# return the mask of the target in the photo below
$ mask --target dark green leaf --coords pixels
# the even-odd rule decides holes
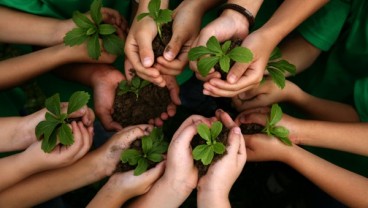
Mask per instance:
[[[138,159],[141,158],[141,154],[138,150],[134,149],[127,149],[121,153],[120,159],[123,163],[127,163],[128,161],[129,165],[135,166],[138,162]]]
[[[155,21],[156,21],[156,23],[160,24],[164,24],[172,21],[172,13],[173,13],[172,11],[168,9],[163,9],[165,10],[161,10],[160,9],[159,14]]]
[[[73,46],[82,44],[83,42],[87,40],[88,36],[86,34],[87,29],[79,28],[75,28],[65,34],[63,41],[64,39],[64,44],[68,46]]]
[[[207,57],[200,59],[197,63],[198,71],[200,72],[201,76],[206,77],[212,68],[218,63],[219,59],[218,57]]]
[[[139,89],[140,84],[141,80],[138,76],[134,76],[131,81],[131,87],[132,85],[135,89]]]
[[[279,141],[281,141],[285,144],[289,146],[292,146],[292,143],[288,137],[279,137],[277,138],[281,140]]]
[[[271,128],[271,134],[275,136],[276,137],[288,137],[289,133],[288,129],[287,129],[284,127],[280,126],[276,126],[276,127]]]
[[[229,58],[237,62],[244,63],[248,63],[253,60],[253,54],[248,48],[242,47],[234,47],[228,54]]]
[[[212,144],[211,146],[207,146],[205,149],[203,156],[201,159],[201,160],[204,166],[205,165],[209,165],[211,163],[214,156],[214,150]]]
[[[229,40],[227,41],[226,42],[222,44],[221,49],[222,47],[222,51],[224,54],[228,54],[227,53],[231,45],[231,41]]]
[[[89,36],[90,36],[96,33],[96,27],[91,27],[86,31],[86,35]]]
[[[202,138],[208,142],[211,142],[211,134],[210,129],[206,124],[200,123],[202,124],[197,125],[197,131],[198,133],[201,137]]]
[[[270,61],[278,59],[282,57],[281,50],[277,47],[275,48],[274,49],[271,54],[269,60]]]
[[[142,148],[144,153],[146,154],[151,150],[153,142],[152,143],[152,138],[151,138],[148,136],[143,136],[141,140],[142,140]]]
[[[214,144],[213,143],[214,152],[217,154],[222,154],[224,153],[226,148],[225,145],[219,142],[218,142]]]
[[[90,13],[93,21],[94,21],[96,25],[99,25],[102,21],[102,16],[101,12],[102,4],[102,0],[94,0],[91,5],[90,9]]]
[[[282,112],[281,107],[277,104],[273,104],[271,108],[270,119],[269,119],[270,121],[269,122],[270,126],[274,126],[275,125],[281,120],[282,116]]]
[[[97,61],[101,54],[101,52],[100,47],[98,34],[95,34],[88,39],[87,40],[87,48],[89,56],[93,59]]]
[[[79,11],[75,11],[73,14],[72,18],[74,23],[79,27],[84,29],[88,29],[95,26],[93,22],[86,16],[80,12]]]
[[[223,72],[228,73],[228,72],[230,68],[230,58],[227,56],[224,56],[220,57],[219,61],[220,67]]]
[[[145,87],[150,84],[152,84],[150,82],[146,80],[142,80],[139,88],[141,89]]]
[[[199,47],[195,47],[191,49],[190,50],[188,53],[188,59],[192,61],[194,61],[205,55],[209,54],[213,54],[212,53],[207,47],[203,46],[197,46]]]
[[[104,35],[109,35],[114,33],[115,31],[116,33],[116,29],[113,25],[109,24],[101,24],[100,26],[99,24],[98,31],[99,29],[99,34]]]
[[[41,148],[44,152],[49,153],[56,147],[57,141],[57,135],[59,131],[59,129],[57,128],[53,130],[49,138],[47,139],[44,138],[42,141]]]
[[[146,171],[148,167],[148,162],[145,158],[141,158],[138,160],[138,164],[134,171],[134,175],[136,176],[140,175]]]
[[[212,140],[215,140],[221,132],[222,130],[223,125],[222,124],[220,121],[215,121],[217,122],[212,123],[210,131],[211,131],[211,136]]]
[[[114,34],[110,34],[112,35],[107,35],[102,37],[103,42],[103,46],[106,51],[111,54],[116,55],[120,55],[124,54],[124,48],[125,42],[116,35]]]
[[[53,114],[57,116],[61,115],[60,114],[60,105],[61,105],[60,101],[60,97],[58,93],[57,93],[52,96],[46,99],[45,104],[46,109]]]
[[[142,13],[137,16],[137,21],[139,21],[145,17],[151,15],[148,13]]]
[[[276,68],[268,67],[267,68],[267,72],[268,70],[269,74],[274,82],[275,82],[276,85],[282,89],[285,87],[285,80],[286,80],[284,75],[283,72]]]
[[[74,143],[74,136],[73,136],[71,128],[67,125],[68,124],[62,123],[60,129],[58,137],[59,136],[60,143],[64,145],[70,145]]]
[[[209,50],[216,53],[217,54],[222,54],[222,50],[221,46],[219,42],[216,38],[215,36],[211,36],[209,40],[207,41],[206,45]]]
[[[163,158],[162,154],[152,153],[153,154],[149,154],[147,157],[148,159],[152,161],[157,163],[162,161],[163,159]]]
[[[46,112],[45,117],[46,121],[50,122],[54,122],[61,123],[65,120],[64,119],[62,116],[63,114],[58,115],[58,117],[55,117],[57,116],[50,113],[51,112]]]
[[[82,91],[76,91],[78,92],[74,92],[69,99],[68,108],[67,113],[68,115],[78,110],[88,103],[90,97],[89,93]]]
[[[59,123],[60,122],[41,121],[36,127],[35,129],[36,137],[38,140],[42,139],[42,134],[44,139],[48,139],[52,133],[53,131]]]

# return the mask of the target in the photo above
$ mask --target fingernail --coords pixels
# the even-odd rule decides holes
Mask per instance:
[[[235,127],[234,126],[233,131],[235,134],[239,134],[240,136],[241,132],[241,131],[239,127]]]
[[[143,65],[146,67],[150,67],[152,64],[151,59],[147,57],[143,59]]]
[[[235,74],[230,74],[232,75],[229,75],[228,80],[229,83],[234,84],[236,82],[237,76],[233,75]]]
[[[170,61],[174,59],[175,58],[173,53],[170,51],[166,51],[164,54],[165,59]]]

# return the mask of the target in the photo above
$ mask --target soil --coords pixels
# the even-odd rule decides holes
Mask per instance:
[[[241,131],[243,135],[247,135],[261,133],[261,132],[263,129],[265,127],[259,124],[253,123],[249,123],[251,124],[241,124],[240,127]]]
[[[171,103],[171,99],[169,91],[166,87],[162,88],[152,84],[151,84],[140,90],[138,100],[134,93],[127,93],[119,96],[116,92],[114,104],[114,110],[113,119],[118,122],[124,127],[132,125],[148,123],[149,120],[159,117],[162,113],[167,111],[167,106]],[[172,36],[172,23],[162,25],[162,39],[157,35],[152,43],[155,59],[160,56],[162,56],[166,46],[169,42]]]
[[[221,76],[221,77],[224,81],[225,79],[226,81],[227,73],[223,72],[220,67],[219,63],[217,63],[214,67],[214,69],[219,72],[220,72]],[[241,39],[237,39],[235,40],[230,40],[232,41],[230,46],[229,51],[236,47],[236,46],[240,46],[242,42],[242,40]],[[235,61],[231,60],[230,61],[230,68],[234,65]],[[223,44],[222,42],[221,44]]]

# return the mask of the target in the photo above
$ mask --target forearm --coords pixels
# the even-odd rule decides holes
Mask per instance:
[[[263,0],[229,0],[226,2],[239,5],[243,7],[249,11],[255,18],[263,2]],[[234,12],[236,12],[235,10]]]
[[[0,7],[0,27],[2,32],[0,34],[0,42],[11,43],[25,44],[29,44],[47,46],[58,44],[62,42],[64,34],[59,33],[61,27],[68,27],[61,20],[53,19],[25,13],[9,9],[4,7]]]
[[[291,129],[291,138],[299,144],[310,146],[314,146],[333,149],[349,152],[362,155],[368,156],[368,151],[366,147],[368,146],[368,139],[367,141],[368,133],[367,128],[368,124],[364,123],[344,123],[328,122],[318,121],[302,120],[298,120],[293,123],[293,127]]]
[[[209,193],[205,191],[198,190],[197,197],[197,204],[198,208],[230,208],[231,206],[230,202],[228,198],[228,195],[212,193]]]
[[[289,155],[287,163],[288,164],[307,178],[331,196],[349,207],[368,207],[368,198],[366,197],[368,194],[368,179],[364,177],[339,167],[320,158],[310,153],[299,147],[295,147],[293,153]]]
[[[200,16],[203,16],[205,12],[217,5],[218,5],[222,2],[224,2],[224,0],[214,0],[210,1],[206,0],[185,0],[177,7],[179,8],[188,6],[192,8],[194,14],[200,14]]]

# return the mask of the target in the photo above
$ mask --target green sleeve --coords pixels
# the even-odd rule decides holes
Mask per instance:
[[[328,51],[336,41],[339,35],[348,16],[350,8],[350,4],[348,2],[341,0],[333,0],[328,3],[305,21],[298,27],[298,30],[303,37],[309,42],[316,47],[324,51]]]
[[[361,79],[355,82],[354,91],[354,98],[355,106],[361,121],[363,122],[367,122],[368,120],[368,78],[363,78],[365,79]]]

